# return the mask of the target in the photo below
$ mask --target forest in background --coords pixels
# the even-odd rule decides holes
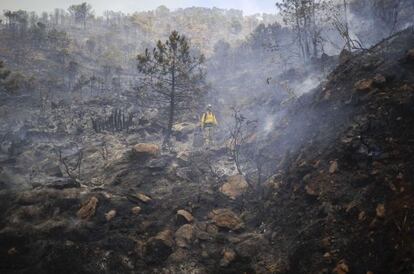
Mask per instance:
[[[28,11],[4,11],[0,23],[0,256],[0,273],[252,273],[330,273],[405,274],[414,271],[414,239],[413,169],[414,49],[414,2],[410,0],[284,0],[276,2],[278,13],[246,16],[240,11],[198,7],[172,10],[162,6],[153,11],[126,14],[112,11],[97,15],[87,2],[49,13],[38,14]],[[210,103],[218,121],[212,146],[202,145],[200,118]]]

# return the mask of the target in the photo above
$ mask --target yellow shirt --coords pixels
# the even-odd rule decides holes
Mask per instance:
[[[212,112],[208,111],[209,112],[203,113],[201,120],[201,125],[203,126],[207,124],[217,125],[218,124],[215,116]]]

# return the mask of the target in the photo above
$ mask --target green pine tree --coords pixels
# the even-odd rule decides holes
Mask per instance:
[[[185,36],[179,35],[178,31],[173,31],[165,43],[159,41],[151,53],[147,48],[143,54],[138,55],[138,69],[142,76],[142,84],[140,88],[143,92],[145,98],[166,110],[167,118],[167,122],[164,140],[164,146],[169,145],[173,126],[179,112],[184,110],[188,111],[198,103],[201,99],[205,89],[204,81],[205,77],[203,66],[205,59],[203,55],[191,55],[189,43]]]

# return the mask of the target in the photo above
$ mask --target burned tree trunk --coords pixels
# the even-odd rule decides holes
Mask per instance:
[[[103,131],[120,132],[126,130],[127,132],[132,125],[134,123],[132,122],[133,114],[129,113],[126,118],[125,112],[124,110],[118,109],[113,109],[112,114],[105,118],[98,118],[96,119],[92,118],[92,126],[95,132],[99,133]]]

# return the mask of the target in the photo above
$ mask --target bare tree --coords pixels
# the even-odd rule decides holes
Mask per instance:
[[[313,57],[317,57],[319,53],[319,48],[321,41],[321,28],[320,11],[325,9],[326,4],[326,0],[283,0],[275,5],[281,10],[284,22],[292,27],[296,33],[296,40],[303,59],[308,62]]]
[[[328,10],[329,14],[328,18],[334,28],[338,33],[345,43],[345,48],[349,51],[360,49],[366,50],[365,49],[360,41],[351,37],[348,18],[348,4],[347,0],[343,0],[342,5],[331,4]]]
[[[108,144],[107,143],[105,140],[103,140],[100,147],[100,153],[103,159],[105,164],[107,163],[109,156]]]
[[[72,90],[74,86],[74,83],[78,75],[80,67],[78,63],[74,61],[71,61],[67,67],[66,70],[67,70],[68,78],[68,86],[69,90]]]
[[[84,28],[86,28],[87,19],[91,16],[92,16],[92,7],[91,5],[86,3],[86,2],[81,3],[83,4],[75,5],[71,5],[68,10],[69,12],[74,18],[76,22],[82,22]]]
[[[76,181],[80,180],[81,176],[81,166],[83,158],[83,150],[78,148],[77,149],[77,153],[76,157],[75,164],[71,164],[67,158],[62,155],[62,151],[60,148],[58,151],[58,155],[59,161],[63,166],[66,174],[72,179]]]
[[[398,28],[399,22],[400,24],[401,19],[406,19],[405,21],[411,17],[412,20],[412,8],[414,8],[414,2],[411,0],[368,0],[374,12],[374,14],[379,20],[383,22],[389,31],[388,35],[392,35]],[[407,16],[409,18],[403,18]]]
[[[234,161],[237,170],[239,174],[243,175],[242,167],[244,160],[250,156],[243,154],[247,139],[252,136],[252,129],[254,129],[257,121],[250,121],[241,113],[240,108],[236,107],[231,107],[232,111],[233,123],[230,129],[229,138],[229,151],[230,155]]]

